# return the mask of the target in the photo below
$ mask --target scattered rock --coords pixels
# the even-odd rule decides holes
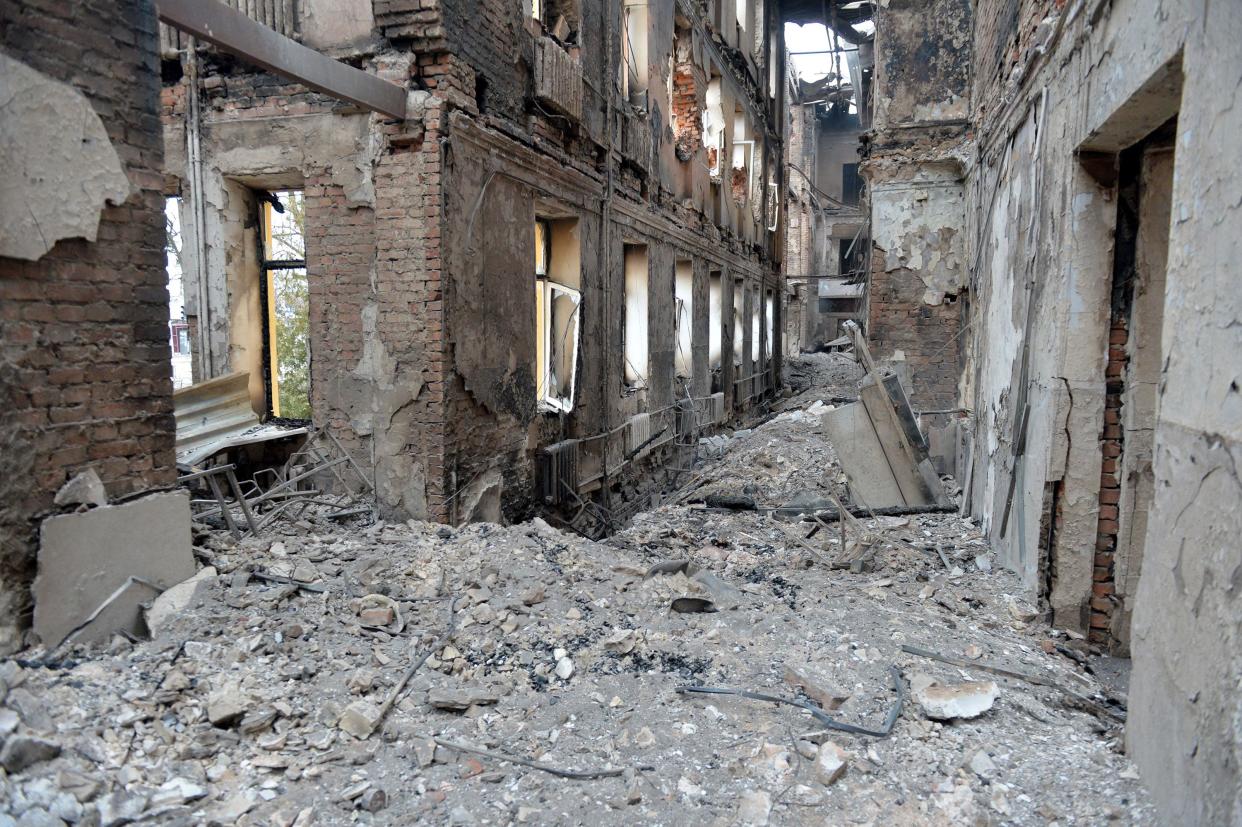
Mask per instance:
[[[100,827],[115,827],[133,822],[139,818],[147,808],[148,796],[134,793],[123,790],[118,790],[99,799],[96,804],[100,822]]]
[[[208,566],[197,572],[194,576],[171,587],[158,595],[145,611],[145,618],[149,631],[153,637],[164,631],[168,624],[192,606],[200,590],[215,579],[218,573],[214,567]]]
[[[212,725],[221,728],[228,728],[241,719],[248,709],[248,704],[237,682],[226,682],[219,688],[210,693],[207,703],[207,716]]]
[[[979,749],[972,756],[969,762],[969,766],[972,771],[982,779],[987,780],[995,777],[997,770],[996,765],[984,749]]]
[[[61,754],[61,746],[53,741],[30,735],[14,735],[5,740],[4,745],[0,752],[0,765],[11,774],[19,773],[34,765],[54,759]]]
[[[816,781],[825,786],[831,786],[845,773],[848,765],[848,755],[842,748],[833,742],[829,741],[820,745],[814,766]]]
[[[562,656],[557,662],[555,669],[555,674],[562,680],[568,680],[574,672],[574,665],[571,659],[566,656]]]
[[[768,824],[772,805],[771,798],[768,792],[760,790],[747,790],[740,795],[737,820],[740,824],[755,827],[762,827]]]
[[[97,472],[92,468],[88,468],[73,477],[60,488],[54,498],[54,503],[59,506],[78,505],[86,505],[95,507],[107,505],[108,500],[105,488]]]
[[[384,809],[388,803],[387,795],[382,789],[375,787],[371,787],[358,798],[357,805],[360,809],[374,813]]]
[[[844,691],[833,685],[828,678],[809,665],[795,666],[791,664],[785,664],[784,680],[791,686],[802,691],[824,709],[830,711],[836,710],[850,697],[850,693]]]
[[[375,705],[363,699],[349,704],[341,714],[338,724],[340,729],[360,739],[366,740],[374,731],[380,720],[380,709]]]
[[[476,685],[465,686],[440,686],[432,688],[428,693],[427,699],[429,704],[438,709],[453,711],[464,711],[473,706],[493,705],[499,701],[501,694],[494,688]]]

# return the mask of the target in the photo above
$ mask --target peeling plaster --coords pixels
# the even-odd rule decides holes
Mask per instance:
[[[0,52],[0,184],[0,256],[37,261],[61,239],[80,238],[95,242],[101,213],[106,204],[121,205],[131,195],[130,183],[102,122],[86,97],[69,85],[50,78]]]
[[[872,224],[875,244],[884,254],[884,269],[890,272],[900,269],[912,270],[926,286],[923,302],[933,306],[941,304],[947,295],[955,295],[966,286],[966,268],[961,256],[963,245],[958,237],[966,228],[964,187],[955,174],[943,172],[933,167],[920,170],[915,181],[879,181],[874,184],[872,195]]]

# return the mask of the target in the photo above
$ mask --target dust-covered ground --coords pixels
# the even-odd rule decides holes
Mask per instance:
[[[285,534],[236,543],[216,535],[199,538],[205,568],[147,642],[116,640],[107,651],[31,652],[0,667],[3,745],[0,824],[671,824],[1150,824],[1153,812],[1121,747],[1117,700],[1079,662],[1092,662],[1086,644],[1039,622],[1012,575],[998,569],[976,526],[953,513],[867,520],[857,533],[876,538],[876,553],[860,573],[831,567],[843,550],[837,522],[807,538],[815,523],[763,509],[843,493],[838,466],[804,391],[799,403],[748,433],[703,447],[709,457],[685,492],[602,543],[545,525],[442,527],[418,522],[347,528],[284,526]],[[935,709],[935,691],[992,700],[976,717],[934,720],[910,692],[914,685]],[[800,702],[817,710],[734,695],[678,692],[687,686],[741,689]],[[758,510],[714,510],[694,500],[745,492]],[[839,731],[825,722],[845,722],[878,733],[899,701],[901,709],[889,735]],[[377,712],[404,675],[429,652],[385,716]],[[968,664],[962,667],[903,652],[903,644],[929,649]],[[978,664],[1002,665],[1053,686],[989,673]],[[544,769],[600,775],[573,779]]]

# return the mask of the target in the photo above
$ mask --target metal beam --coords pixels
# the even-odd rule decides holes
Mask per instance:
[[[403,87],[328,57],[276,32],[217,0],[157,0],[159,20],[229,52],[260,68],[296,81],[310,88],[400,120],[406,117],[406,91]]]

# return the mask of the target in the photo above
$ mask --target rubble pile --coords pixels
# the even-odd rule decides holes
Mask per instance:
[[[763,510],[720,510],[684,503],[642,513],[623,531],[600,543],[559,531],[540,521],[511,527],[477,524],[455,529],[415,522],[344,529],[288,522],[277,537],[235,539],[213,533],[197,549],[205,565],[194,580],[162,594],[148,614],[154,638],[134,643],[118,637],[106,648],[35,652],[0,669],[1,824],[478,824],[1062,824],[1151,823],[1152,814],[1121,748],[1113,698],[1078,662],[1091,662],[1087,644],[1041,625],[1013,577],[995,567],[978,529],[954,513],[864,520],[879,548],[862,572],[831,568],[842,542],[835,524],[807,539],[812,524]],[[816,437],[815,415],[793,410],[732,439],[706,468],[711,485],[737,493],[747,467],[759,498],[772,504],[835,482],[831,448]],[[902,645],[931,649],[965,666],[904,652]],[[1042,682],[1007,677],[985,667],[1031,675]]]

